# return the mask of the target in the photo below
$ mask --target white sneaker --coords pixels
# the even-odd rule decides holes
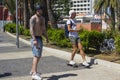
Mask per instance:
[[[32,79],[35,80],[33,79],[38,80],[42,80],[41,76],[39,75],[41,74],[35,73],[37,74],[32,74]]]
[[[73,61],[69,61],[68,65],[69,64],[70,65],[74,65],[77,64]]]
[[[85,61],[81,64],[84,66],[89,67],[90,65]]]
[[[34,72],[30,71],[29,74],[32,75],[33,73]]]

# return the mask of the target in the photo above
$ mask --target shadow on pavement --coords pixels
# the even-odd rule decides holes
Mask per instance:
[[[0,74],[0,78],[7,77],[12,75],[12,73],[3,73],[5,74]]]
[[[60,78],[64,78],[73,76],[77,76],[77,74],[75,74],[69,73],[71,74],[67,74],[57,75],[53,75],[46,80],[59,80]]]

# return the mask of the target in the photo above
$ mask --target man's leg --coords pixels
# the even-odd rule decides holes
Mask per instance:
[[[82,44],[79,42],[78,45],[79,50],[80,48],[80,53],[82,57],[83,62],[82,65],[87,67],[91,66],[87,63],[85,56],[85,54],[83,50]]]
[[[77,46],[75,44],[71,45],[73,46],[73,50],[71,56],[71,60],[73,60],[77,50]]]
[[[71,56],[71,58],[68,64],[68,65],[72,66],[76,64],[75,63],[73,60],[77,50],[76,39],[74,37],[70,36],[69,38],[72,44],[73,50]]]
[[[80,49],[80,54],[82,57],[83,62],[86,61],[85,54],[83,50],[82,44],[79,42],[78,45],[79,51]]]
[[[40,73],[39,75],[37,71],[38,65],[38,63],[41,57],[42,53],[42,39],[36,38],[37,40],[38,45],[37,46],[35,45],[32,46],[33,56],[34,54],[32,65],[31,71],[32,79],[41,80],[42,79],[40,75]]]
[[[75,56],[77,50],[77,46],[75,45],[73,45],[73,51],[71,55],[71,58],[68,64],[68,65],[72,66],[77,67],[76,63],[72,60],[74,60],[74,56]]]
[[[40,57],[35,57],[34,55],[33,60],[31,72],[34,74],[38,73],[37,72],[37,69],[38,63],[40,59]]]

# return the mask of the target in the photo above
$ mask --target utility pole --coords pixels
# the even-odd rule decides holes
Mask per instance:
[[[3,27],[2,28],[3,32],[5,32],[4,21],[4,0],[3,0],[3,4],[2,2],[3,8],[3,17],[2,21]]]
[[[18,0],[16,0],[16,47],[19,48],[19,33],[18,28],[19,30],[18,23]]]

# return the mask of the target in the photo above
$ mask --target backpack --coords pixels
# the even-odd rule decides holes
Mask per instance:
[[[67,24],[65,24],[65,37],[68,38],[69,38],[69,33]],[[71,28],[73,24],[71,20],[70,21],[70,26]]]

